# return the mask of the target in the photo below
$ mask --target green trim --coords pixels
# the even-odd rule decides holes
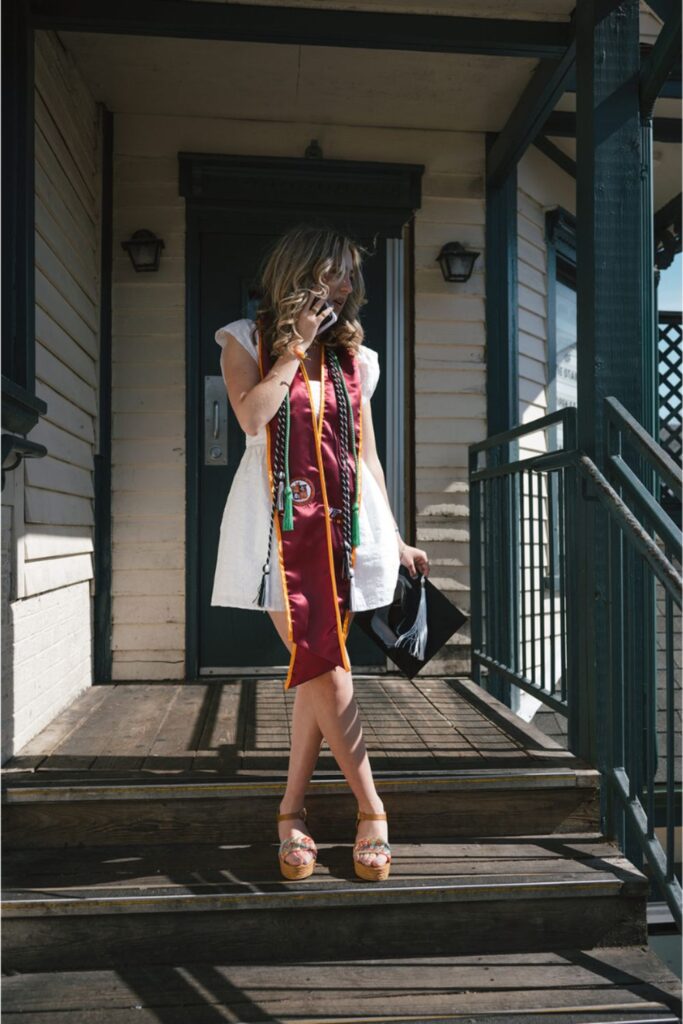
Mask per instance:
[[[94,683],[112,682],[112,648],[111,644],[112,616],[112,519],[111,515],[112,427],[112,303],[113,247],[113,142],[114,114],[102,104],[101,260],[100,273],[99,429],[99,449],[94,458],[94,490],[95,522],[94,555],[95,567],[94,624]]]
[[[489,171],[489,162],[496,148],[497,135],[486,133],[486,227],[485,250],[486,266],[487,438],[517,426],[519,418],[518,351],[517,164],[509,164],[507,176],[498,184],[493,183],[494,176]],[[497,503],[486,526],[492,532],[487,540],[486,597],[487,649],[497,650],[501,664],[510,664],[514,652],[517,599],[514,584],[517,573],[513,555],[518,546],[509,541],[511,531],[519,529],[518,517],[514,515],[512,496],[506,492]],[[488,692],[511,707],[511,685],[504,673],[490,669],[488,679]],[[511,459],[510,444],[486,456],[488,466]],[[479,590],[483,580],[473,577],[471,593]],[[478,552],[471,551],[471,566],[479,566]],[[481,636],[472,636],[472,643],[481,647]]]
[[[487,176],[491,185],[501,184],[535,139],[563,93],[566,80],[575,63],[575,42],[573,39],[559,61],[546,60],[539,63],[502,130],[498,133],[487,158]]]
[[[1,384],[2,390],[2,428],[22,434],[26,434],[34,427],[41,415],[45,414],[47,410],[47,403],[11,379],[3,375]],[[12,305],[8,300],[7,305]]]
[[[199,594],[199,562],[198,539],[200,500],[199,476],[201,452],[200,419],[202,398],[199,385],[200,363],[200,348],[198,305],[200,298],[200,277],[199,273],[200,251],[200,229],[198,212],[193,203],[187,202],[186,208],[185,272],[186,278],[186,406],[185,418],[187,443],[186,458],[186,530],[185,553],[186,574],[185,620],[185,678],[190,681],[199,677],[199,654],[200,602],[195,595]]]
[[[260,157],[179,152],[179,193],[199,208],[210,209],[215,206],[228,213],[240,215],[250,206],[261,215],[268,211],[277,212],[281,218],[288,208],[308,209],[327,218],[334,216],[336,221],[347,216],[357,225],[359,217],[367,220],[370,233],[386,237],[400,237],[406,219],[421,206],[421,179],[425,165],[331,159]]]
[[[35,296],[34,273],[34,34],[30,23],[28,2],[15,0],[2,5],[2,146],[4,155],[2,169],[3,264],[2,271],[2,340],[3,400],[7,397],[12,404],[8,421],[11,429],[30,430],[46,407],[35,398]],[[27,417],[25,428],[19,426],[19,414],[25,415],[32,404],[34,418]],[[16,385],[12,390],[6,386],[4,378]]]
[[[31,7],[35,28],[71,31],[269,43],[291,45],[349,47],[356,49],[384,49],[417,52],[466,53],[541,60],[561,58],[571,40],[571,28],[568,22],[561,22],[361,11],[325,10],[315,7],[298,8],[224,2],[216,3],[199,0],[108,0],[95,4],[89,0],[33,0]]]

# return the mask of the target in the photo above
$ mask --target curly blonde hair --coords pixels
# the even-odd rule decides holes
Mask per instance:
[[[359,309],[367,302],[361,267],[363,256],[370,251],[349,236],[329,225],[300,223],[287,230],[266,253],[261,263],[258,286],[260,299],[254,318],[262,330],[266,348],[275,359],[303,339],[295,327],[299,314],[306,304],[311,291],[324,299],[329,293],[329,285],[322,279],[327,275],[342,276],[344,272],[344,257],[347,252],[351,255],[353,271],[353,290],[348,296],[336,323],[321,336],[321,342],[332,347],[343,346],[356,355],[363,341],[365,332],[358,318]]]

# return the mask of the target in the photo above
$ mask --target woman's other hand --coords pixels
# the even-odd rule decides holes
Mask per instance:
[[[400,553],[400,563],[408,569],[412,577],[415,577],[419,570],[424,576],[429,576],[429,562],[427,554],[424,550],[403,543]]]

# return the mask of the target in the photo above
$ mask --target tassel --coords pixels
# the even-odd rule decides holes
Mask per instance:
[[[351,578],[350,584],[349,599],[349,606],[350,610],[355,612],[357,609],[357,603],[355,587],[355,578]]]
[[[420,580],[421,586],[420,600],[417,614],[414,623],[408,630],[397,637],[394,646],[406,645],[410,654],[419,660],[424,661],[428,632],[427,622],[426,589],[425,577],[423,575]]]
[[[268,584],[270,580],[270,563],[266,562],[264,565],[261,581],[256,601],[259,607],[264,607],[269,601],[269,591]]]
[[[283,513],[284,509],[284,483],[282,479],[278,482],[277,499],[277,510]]]
[[[293,530],[294,526],[293,517],[293,507],[292,488],[288,484],[284,492],[284,517],[282,525],[283,531]]]
[[[359,509],[359,505],[358,501],[355,501],[352,507],[352,546],[357,548],[360,544],[360,532]]]

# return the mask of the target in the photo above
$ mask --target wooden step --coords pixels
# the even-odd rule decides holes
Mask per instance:
[[[214,1024],[219,1020],[311,1024],[435,1022],[442,1024],[591,1024],[606,1022],[674,1024],[680,1021],[680,982],[649,949],[609,947],[544,952],[402,958],[397,960],[357,958],[324,963],[236,965],[218,962],[170,966],[133,964],[117,969],[19,974],[3,978],[3,1020],[20,1024],[186,1024]]]
[[[184,963],[209,959],[240,963],[271,958],[277,962],[336,959],[355,949],[368,955],[380,950],[387,956],[519,952],[574,947],[622,946],[647,943],[646,904],[650,884],[644,875],[623,858],[617,846],[598,834],[488,838],[471,836],[460,842],[427,838],[418,846],[392,841],[394,860],[391,877],[383,884],[358,881],[351,864],[350,835],[343,846],[319,840],[319,862],[311,879],[289,883],[279,876],[275,844],[238,845],[227,829],[224,845],[128,845],[56,851],[47,848],[4,853],[3,967],[20,971],[75,969],[130,963]]]
[[[185,843],[189,834],[196,843],[220,843],[226,835],[238,833],[243,842],[259,842],[270,832],[284,789],[283,781],[209,781],[169,778],[157,780],[84,779],[20,780],[7,778],[3,788],[3,843],[6,849],[127,843]],[[592,768],[540,767],[422,772],[419,776],[397,773],[375,773],[376,783],[391,822],[392,838],[406,842],[423,833],[449,839],[475,833],[481,836],[592,832],[600,829],[600,773]],[[346,842],[354,822],[357,805],[343,777],[313,779],[306,801],[310,826],[331,841]]]

